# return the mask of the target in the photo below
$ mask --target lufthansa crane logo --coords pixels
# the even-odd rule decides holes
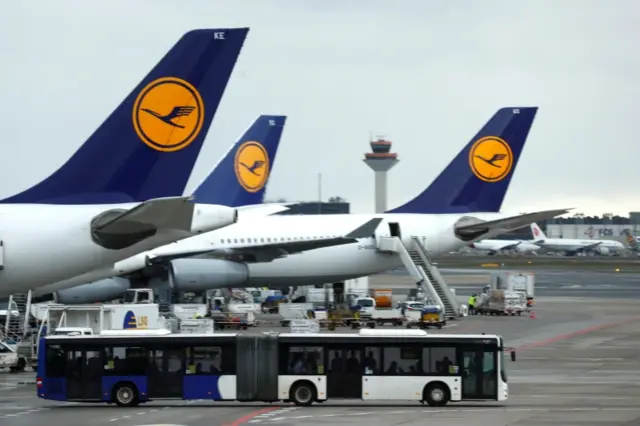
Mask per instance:
[[[239,183],[246,191],[253,193],[260,191],[265,185],[269,176],[270,168],[268,153],[261,143],[254,141],[249,141],[242,144],[236,152],[234,164],[235,173]]]
[[[513,165],[513,154],[511,149],[507,142],[498,137],[493,136],[489,136],[480,139],[473,144],[469,154],[469,162],[471,170],[478,179],[490,183],[499,182],[509,175]]]
[[[133,122],[136,133],[145,144],[158,151],[169,152],[178,151],[185,148],[191,144],[199,134],[202,128],[204,119],[204,106],[202,98],[195,87],[182,79],[170,77],[155,80],[147,85],[140,93],[136,99],[133,109]]]

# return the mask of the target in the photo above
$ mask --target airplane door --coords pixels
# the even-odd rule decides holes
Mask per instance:
[[[395,222],[390,222],[388,223],[390,235],[391,237],[395,237],[402,238],[400,227],[399,223]]]

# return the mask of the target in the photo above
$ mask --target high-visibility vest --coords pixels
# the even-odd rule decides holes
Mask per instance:
[[[475,297],[471,296],[470,296],[468,300],[468,305],[471,306],[475,306]]]

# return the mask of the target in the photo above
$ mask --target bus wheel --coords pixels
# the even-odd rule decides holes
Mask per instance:
[[[293,387],[290,393],[290,398],[294,403],[295,405],[302,406],[308,406],[312,404],[315,399],[315,386],[308,382],[300,382]]]
[[[122,383],[117,386],[114,390],[113,395],[113,399],[118,406],[128,407],[137,405],[138,393],[136,388],[134,384],[128,383]]]
[[[443,406],[447,404],[449,400],[450,396],[448,387],[444,383],[439,382],[428,385],[423,392],[423,399],[431,406]]]

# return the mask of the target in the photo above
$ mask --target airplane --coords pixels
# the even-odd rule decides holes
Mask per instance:
[[[634,236],[629,229],[624,229],[623,232],[626,238],[628,244],[627,247],[630,250],[636,252],[640,252],[640,236]]]
[[[504,252],[513,251],[523,253],[535,252],[541,248],[527,240],[507,240],[487,239],[485,240],[481,240],[470,244],[469,247],[480,250],[488,251],[490,255],[500,252]]]
[[[542,248],[547,250],[564,252],[565,255],[572,256],[581,253],[596,253],[601,255],[614,254],[626,250],[625,246],[621,242],[613,240],[586,240],[558,238],[548,238],[536,223],[532,223],[531,226],[533,237],[532,243]]]
[[[238,211],[239,221],[254,220],[259,217],[278,213],[289,209],[285,204],[275,203],[262,204],[267,184],[275,163],[277,152],[286,121],[286,116],[272,115],[261,115],[252,124],[230,147],[215,166],[209,175],[203,179],[194,191],[193,196],[198,200],[208,204],[235,207]],[[118,275],[118,271],[110,264],[98,269],[61,281],[33,289],[32,294],[40,302],[50,300],[46,296],[57,290]],[[241,163],[254,165],[259,162],[262,164],[258,167],[253,167],[253,171],[248,173]],[[63,293],[62,299],[67,300]],[[124,260],[125,263],[132,260]]]
[[[0,201],[0,297],[69,278],[195,234],[233,224],[238,220],[238,210],[228,206],[195,204],[190,197],[181,196],[188,180],[248,32],[248,28],[195,30],[186,33],[65,164],[47,178],[28,189]],[[144,110],[154,111],[163,116],[162,120]]]
[[[116,299],[126,288],[166,286],[167,281],[173,290],[196,292],[215,288],[268,286],[273,288],[336,282],[400,268],[404,266],[398,254],[377,250],[380,237],[398,236],[406,245],[417,236],[430,254],[445,253],[462,247],[482,237],[489,238],[534,222],[566,213],[567,209],[545,211],[510,217],[499,213],[506,192],[537,111],[537,107],[500,109],[425,191],[409,202],[384,214],[371,214],[266,216],[252,221],[240,221],[234,225],[136,255],[115,265],[116,277],[54,292],[54,299],[60,303],[89,303]],[[371,225],[370,220],[381,221],[367,237],[359,237],[360,231]]]

